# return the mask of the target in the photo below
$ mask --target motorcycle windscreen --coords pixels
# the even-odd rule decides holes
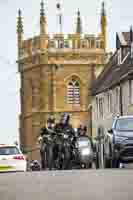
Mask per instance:
[[[86,137],[82,137],[78,138],[76,142],[76,146],[79,148],[86,147],[91,147],[91,143],[89,139]]]

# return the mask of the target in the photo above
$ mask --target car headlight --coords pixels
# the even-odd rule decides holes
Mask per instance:
[[[125,137],[115,136],[115,143],[118,143],[123,142],[126,138]]]

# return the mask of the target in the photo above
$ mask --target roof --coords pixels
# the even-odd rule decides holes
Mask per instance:
[[[126,40],[127,45],[130,45],[130,32],[122,32],[122,34],[124,38],[125,42]],[[132,34],[132,39],[133,37],[133,32]]]
[[[133,73],[133,65],[131,65],[131,63],[130,54],[127,58],[123,64],[119,65],[117,63],[117,54],[115,53],[107,65],[104,70],[97,79],[97,80],[93,82],[92,87],[92,95],[95,96],[95,95],[106,91],[112,88],[116,85],[120,83],[121,81],[126,79],[129,75],[129,74]]]

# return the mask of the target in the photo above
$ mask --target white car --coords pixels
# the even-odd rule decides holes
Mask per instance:
[[[21,171],[25,172],[27,169],[27,162],[25,157],[22,153],[18,147],[19,146],[13,145],[1,145],[0,143],[0,172],[4,172],[17,171]]]

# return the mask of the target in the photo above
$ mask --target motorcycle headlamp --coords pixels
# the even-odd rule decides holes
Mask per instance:
[[[69,136],[66,134],[64,134],[64,139],[68,139]]]
[[[84,148],[86,149],[82,149],[81,154],[84,155],[89,155],[90,153],[90,149],[88,148]]]

